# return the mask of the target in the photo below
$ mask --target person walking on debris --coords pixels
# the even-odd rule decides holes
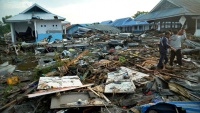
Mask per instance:
[[[51,41],[52,37],[52,35],[49,35],[47,39],[48,43]]]
[[[175,51],[175,49],[169,45],[168,41],[171,35],[171,32],[170,31],[166,31],[164,36],[160,38],[160,42],[159,47],[160,57],[158,65],[157,63],[157,68],[159,68],[165,70],[165,67],[168,62],[167,51],[168,48],[173,49],[171,50]],[[165,60],[164,64],[163,61],[163,60]]]
[[[171,36],[170,43],[171,46],[177,50],[175,51],[171,50],[170,59],[170,65],[172,69],[173,66],[174,59],[176,56],[177,62],[181,68],[182,66],[182,60],[181,45],[182,41],[186,39],[186,31],[183,29],[182,29],[178,31],[174,31],[174,35]]]

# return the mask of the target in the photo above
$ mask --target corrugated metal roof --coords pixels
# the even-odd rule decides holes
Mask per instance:
[[[42,10],[47,13],[52,13],[50,12],[44,8],[39,5],[35,3],[36,4],[34,4],[22,12],[20,13],[26,13],[32,9],[33,9],[33,10],[37,8]]]
[[[27,13],[29,14],[25,13],[27,14],[19,14],[8,19],[7,18],[7,22],[24,21],[27,21],[32,19],[32,13]],[[34,16],[35,17],[39,18],[37,19],[46,20],[53,20],[55,15],[56,16],[57,16],[59,20],[65,20],[65,18],[61,17],[51,13],[35,13]]]
[[[145,21],[136,21],[132,18],[130,17],[126,18],[123,18],[115,20],[112,24],[112,25],[117,27],[126,26],[140,25],[149,24]]]
[[[168,0],[168,1],[177,5],[184,8],[185,9],[189,12],[192,14],[190,15],[200,15],[200,0]]]
[[[131,22],[132,18],[130,17],[126,17],[128,18],[123,18],[115,20],[111,25],[116,26],[116,27],[123,26],[123,24],[126,24],[124,23],[130,20]]]
[[[200,15],[200,0],[163,0],[158,4],[147,14],[136,18],[135,20],[140,21],[147,21],[159,19],[172,17],[184,15]],[[168,2],[172,4],[174,4],[174,6],[170,8],[166,9],[168,8],[162,10],[158,10],[159,8],[157,7],[162,7],[162,5],[166,3],[167,2]],[[177,7],[174,7],[175,6]]]
[[[134,19],[132,20],[127,22],[123,24],[123,26],[127,26],[140,25],[144,25],[149,23],[145,21],[143,22],[139,21],[135,21]]]
[[[112,20],[107,20],[109,21],[103,21],[99,24],[109,25],[112,24]]]
[[[65,29],[68,30],[73,27],[78,27],[76,28],[81,27],[85,27],[80,24],[73,24],[69,26]]]
[[[115,33],[119,33],[120,31],[120,30],[110,25],[103,25],[99,24],[96,24],[92,25],[86,26],[86,28],[93,29],[105,32]]]
[[[153,20],[165,18],[178,16],[186,14],[183,12],[185,12],[183,8],[174,8],[176,9],[171,9],[158,11],[146,14],[140,17],[136,18],[136,20],[142,21],[146,21],[149,20],[147,21]]]
[[[56,18],[60,20],[64,20],[66,19],[62,17],[55,14],[53,14],[48,11],[40,6],[36,4],[33,5],[21,13],[10,18],[5,21],[8,22],[14,22],[23,21],[27,21],[33,19],[32,17],[34,17],[38,19],[45,20],[52,20],[56,19],[53,17],[57,16],[59,18]],[[40,12],[28,12],[32,9],[30,8],[35,8],[33,7],[43,8],[40,10],[44,10],[43,12],[39,11]]]

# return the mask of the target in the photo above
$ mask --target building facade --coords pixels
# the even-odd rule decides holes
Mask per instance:
[[[11,29],[12,38],[12,42],[14,43],[17,41],[33,42],[37,42],[42,40],[45,38],[51,37],[51,41],[57,39],[61,40],[62,38],[63,30],[61,22],[65,20],[66,19],[57,15],[53,14],[47,10],[37,4],[33,4],[33,5],[17,15],[14,16],[6,20],[6,22],[10,23]]]
[[[187,33],[188,32],[195,35],[196,36],[200,36],[200,0],[161,0],[149,13],[142,16],[138,18],[135,19],[138,21],[147,21],[152,24],[153,24],[153,28],[159,30],[163,31],[168,30],[178,30],[182,28],[187,29]]]

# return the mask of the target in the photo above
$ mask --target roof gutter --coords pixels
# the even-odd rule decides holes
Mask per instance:
[[[177,14],[179,15],[174,15],[168,16],[157,18],[145,19],[140,19],[142,20],[138,19],[137,21],[151,21],[156,20],[169,18],[177,16],[184,16],[186,14]]]

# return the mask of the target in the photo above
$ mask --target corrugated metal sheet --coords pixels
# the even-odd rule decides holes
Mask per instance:
[[[129,17],[125,18],[123,18],[115,20],[112,24],[114,26],[118,27],[123,26],[123,24],[129,20],[131,20],[131,18]]]
[[[147,21],[159,19],[172,17],[184,15],[200,15],[200,0],[162,0],[150,13],[147,14],[136,18],[135,20],[142,21]],[[177,6],[176,8],[171,8],[163,10],[157,10],[157,8],[156,7],[163,7],[159,5],[163,5],[162,4],[161,2],[169,2]]]
[[[133,18],[129,17],[127,18],[123,18],[115,20],[112,24],[112,25],[117,27],[130,26],[138,25],[142,25],[149,24],[145,21],[135,21]]]
[[[99,24],[107,25],[111,25],[112,24],[112,20],[107,20],[109,21],[103,21]]]
[[[124,26],[128,26],[139,25],[144,25],[149,23],[145,21],[144,22],[132,20],[130,21],[129,21],[122,25]]]
[[[145,21],[153,20],[165,18],[178,16],[183,15],[184,15],[185,11],[185,9],[181,8],[175,8],[173,9],[163,10],[150,13],[147,14],[140,17],[136,18],[136,20]]]

